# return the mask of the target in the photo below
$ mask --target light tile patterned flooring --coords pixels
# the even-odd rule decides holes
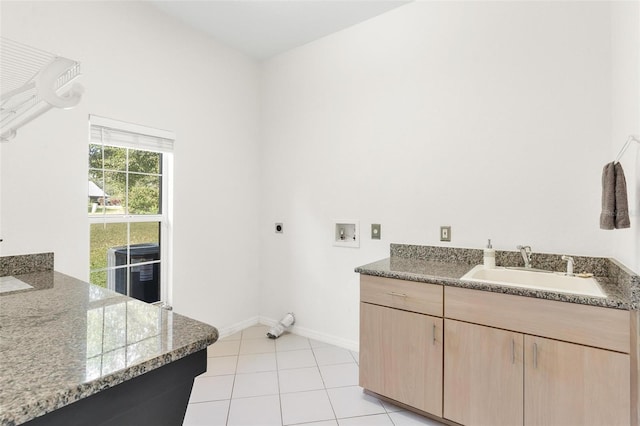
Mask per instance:
[[[208,371],[196,378],[184,422],[184,426],[245,426],[254,425],[265,426],[296,425],[300,424],[323,426],[328,425],[371,426],[394,425],[398,426],[419,425],[441,426],[441,423],[425,418],[363,393],[362,388],[358,386],[358,354],[344,349],[292,334],[286,333],[275,340],[266,337],[267,326],[257,325],[220,340],[208,348]]]

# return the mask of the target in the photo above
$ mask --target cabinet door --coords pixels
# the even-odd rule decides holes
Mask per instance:
[[[566,426],[578,425],[583,426],[630,425],[630,355],[527,335],[525,339],[525,425]]]
[[[365,303],[360,303],[360,333],[359,356],[359,385],[364,388],[379,394],[385,395],[385,391],[384,387],[385,379],[385,361],[391,357],[391,337],[389,333],[389,324],[391,320],[391,309],[382,308],[378,306]]]
[[[447,319],[445,323],[444,374],[444,418],[466,425],[518,426],[523,424],[523,334]]]
[[[360,303],[360,385],[364,388],[411,406],[438,416],[442,414],[442,347],[443,320],[438,318],[365,303]]]

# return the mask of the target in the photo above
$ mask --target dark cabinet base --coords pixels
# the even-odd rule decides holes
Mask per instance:
[[[68,426],[73,425],[130,426],[162,426],[178,426],[182,425],[195,377],[205,372],[207,360],[206,348],[186,357],[100,392],[25,423],[29,426]]]

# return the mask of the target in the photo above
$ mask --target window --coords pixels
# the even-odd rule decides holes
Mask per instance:
[[[88,211],[90,227],[90,282],[147,302],[168,301],[170,268],[169,250],[171,242],[170,225],[171,194],[169,190],[174,133],[99,117],[91,115],[90,120],[88,191]]]

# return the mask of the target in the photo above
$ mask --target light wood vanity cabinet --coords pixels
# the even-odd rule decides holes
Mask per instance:
[[[507,331],[485,326],[445,319],[444,418],[466,425],[519,425],[598,426],[629,425],[630,358],[626,354]]]
[[[523,350],[524,340],[522,334],[453,320],[445,319],[445,345],[444,404],[443,417],[465,425],[519,426],[523,424]]]
[[[523,426],[628,426],[636,422],[631,415],[631,349],[630,312],[626,311],[460,288],[361,275],[360,332],[360,384],[363,388],[441,418],[464,425]]]
[[[360,329],[360,386],[371,391],[437,416],[442,416],[443,323],[442,317],[442,286],[433,285],[369,276],[361,276]]]
[[[568,425],[601,426],[630,425],[630,355],[535,336],[525,335],[525,389],[524,393],[525,425]]]
[[[427,412],[440,416],[442,403],[442,319],[434,317],[361,302],[361,333],[363,345],[360,350],[360,385],[367,389]],[[432,333],[437,337],[432,339]]]
[[[446,287],[445,292],[445,317],[445,329],[444,418],[468,425],[583,426],[599,426],[630,425],[630,317],[627,311],[573,304],[457,288]],[[593,347],[571,341],[601,347]]]

